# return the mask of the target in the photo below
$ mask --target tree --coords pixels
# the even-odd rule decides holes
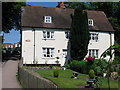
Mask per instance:
[[[20,25],[21,11],[21,6],[26,5],[26,3],[24,2],[3,2],[2,5],[2,29],[5,33],[9,33],[10,30],[14,28],[14,29],[19,30],[20,29]]]
[[[71,16],[72,18],[71,30],[70,37],[70,48],[71,48],[70,50],[71,54],[71,58],[74,60],[80,60],[84,59],[85,55],[86,57],[88,46],[89,40],[89,36],[88,21],[87,14],[86,12],[79,9],[75,9],[74,13],[75,14]]]

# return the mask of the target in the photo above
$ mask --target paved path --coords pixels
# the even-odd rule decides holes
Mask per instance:
[[[11,60],[9,60],[3,64],[2,69],[2,88],[21,88],[18,81],[16,77],[16,75],[18,68],[18,62],[20,61]]]

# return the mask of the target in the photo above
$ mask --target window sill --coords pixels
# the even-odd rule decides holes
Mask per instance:
[[[98,41],[93,40],[89,40],[92,42],[100,42],[97,40]]]
[[[55,38],[42,38],[42,40],[55,40]]]
[[[42,59],[55,59],[55,57],[42,57]]]

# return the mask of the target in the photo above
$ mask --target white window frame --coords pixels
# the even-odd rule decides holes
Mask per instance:
[[[51,47],[53,48],[49,47],[51,48],[47,47],[42,47],[42,58],[54,58],[55,52],[55,48]],[[49,54],[46,53],[49,51]]]
[[[43,39],[54,39],[54,31],[43,31]],[[48,34],[49,32],[49,36],[48,38]]]
[[[44,16],[44,23],[52,23],[52,17],[50,16]]]
[[[88,52],[89,57],[92,57],[95,58],[93,57],[98,58],[99,54],[99,49],[89,49]]]
[[[93,41],[98,42],[99,38],[99,33],[90,33],[90,40]]]
[[[93,26],[93,19],[88,19],[88,24],[89,26]]]

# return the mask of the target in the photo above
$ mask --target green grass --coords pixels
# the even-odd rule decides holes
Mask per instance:
[[[36,69],[35,71],[39,73],[39,74],[45,78],[49,79],[50,80],[56,84],[59,86],[57,87],[64,88],[76,88],[87,85],[86,82],[87,79],[88,81],[88,77],[89,78],[87,74],[80,74],[78,77],[78,79],[71,79],[71,77],[74,71],[68,69],[66,70],[60,70],[59,77],[58,78],[54,78],[53,75],[53,69]],[[110,80],[111,89],[112,88],[118,88],[118,82],[114,80]],[[103,80],[101,87],[99,88],[107,88],[108,87],[107,84],[107,79],[103,78],[102,78],[102,82]]]

